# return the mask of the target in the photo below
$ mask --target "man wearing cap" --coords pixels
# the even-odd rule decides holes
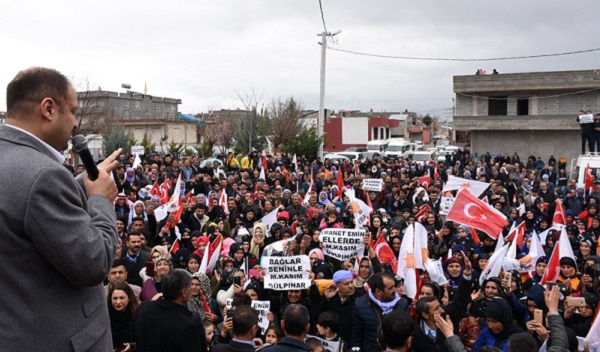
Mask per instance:
[[[326,288],[323,294],[313,307],[311,312],[311,316],[318,317],[320,313],[327,311],[335,311],[339,317],[339,323],[338,334],[346,341],[350,341],[352,334],[352,324],[353,320],[352,315],[355,299],[361,296],[359,291],[355,290],[354,283],[354,276],[352,272],[348,270],[337,270],[333,276],[333,283]]]

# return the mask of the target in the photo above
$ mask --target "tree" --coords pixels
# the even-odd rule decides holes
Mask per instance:
[[[119,148],[123,148],[123,155],[129,155],[130,153],[131,146],[129,143],[129,137],[120,124],[113,124],[111,129],[108,135],[104,137],[103,145],[104,151],[104,155],[109,155]]]
[[[129,137],[129,145],[132,146],[137,146],[138,144],[138,142],[133,133],[134,132],[130,132]]]
[[[283,151],[289,154],[295,154],[298,156],[306,155],[305,156],[310,159],[315,159],[317,155],[318,149],[321,142],[325,140],[325,135],[318,137],[317,130],[315,126],[311,126],[309,127],[304,127],[296,138],[291,138],[286,141],[283,145]]]
[[[76,116],[78,125],[73,134],[81,134],[86,135],[95,134],[108,135],[110,131],[110,122],[114,116],[113,107],[108,102],[108,97],[104,91],[103,92],[99,86],[97,90],[93,90],[93,86],[88,77],[79,78],[75,77],[71,77],[72,84],[77,93],[78,103],[78,107]]]
[[[226,154],[228,150],[233,144],[234,127],[229,116],[223,115],[218,115],[213,118],[213,123],[207,125],[206,130],[206,136],[211,142],[214,146],[218,146],[221,153]]]
[[[150,143],[150,141],[146,133],[144,133],[142,141],[141,140],[140,145],[144,147],[144,150],[146,155],[155,151],[156,147],[156,143]]]
[[[426,116],[422,118],[422,122],[427,126],[430,126],[432,124],[433,120],[429,115],[428,113]]]
[[[207,138],[205,138],[202,144],[194,147],[194,148],[197,152],[202,158],[207,158],[212,156],[213,150],[213,145],[211,141]]]
[[[268,119],[267,130],[275,152],[286,142],[289,140],[297,137],[303,129],[303,125],[301,120],[303,107],[301,101],[296,101],[292,96],[284,101],[279,98],[277,100],[273,100],[268,109]]]
[[[259,97],[253,88],[248,92],[243,94],[237,91],[236,94],[241,101],[247,111],[247,113],[245,117],[233,122],[235,126],[233,136],[235,140],[235,149],[239,152],[246,154],[253,148],[260,150],[264,150],[267,144],[264,132],[267,118],[267,112],[263,105],[259,107],[262,95]]]
[[[176,144],[172,139],[167,148],[167,152],[171,154],[175,153],[180,154],[184,149],[185,148],[183,142]]]

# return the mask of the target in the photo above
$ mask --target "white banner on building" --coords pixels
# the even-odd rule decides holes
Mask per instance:
[[[356,257],[357,255],[362,256],[364,249],[364,242],[365,230],[346,229],[338,228],[330,228],[328,229],[323,229],[319,236],[319,241],[323,243],[323,248],[322,248],[324,255],[343,261]]]
[[[364,179],[362,184],[362,188],[364,191],[368,191],[381,192],[382,190],[383,179]]]
[[[300,256],[280,257],[266,257],[261,261],[265,268],[264,288],[281,291],[290,290],[303,290],[310,288],[310,261],[307,255],[298,255]]]

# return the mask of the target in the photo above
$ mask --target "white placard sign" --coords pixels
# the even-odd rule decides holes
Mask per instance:
[[[455,199],[451,191],[447,191],[442,193],[442,198],[441,196],[440,203],[439,214],[443,215],[447,215],[452,207],[454,203]]]
[[[317,336],[311,335],[306,335],[306,339],[310,338],[314,338],[320,340],[322,343],[324,351],[329,352],[340,352],[340,341],[331,341]]]
[[[579,123],[582,124],[593,123],[594,121],[594,115],[592,114],[587,114],[583,115],[579,115]]]
[[[300,256],[280,257],[265,257],[262,261],[265,268],[264,288],[281,291],[290,290],[301,290],[310,288],[310,261],[307,255],[298,255]]]
[[[343,261],[356,257],[357,255],[362,256],[364,249],[364,242],[365,230],[346,229],[338,228],[330,228],[322,230],[319,236],[319,241],[323,243],[323,248],[322,248],[324,255]]]
[[[145,153],[145,151],[144,146],[131,146],[131,154],[133,155],[137,154],[140,155],[144,155]]]
[[[364,179],[362,185],[362,189],[365,191],[370,191],[381,192],[382,190],[383,179]]]
[[[269,325],[269,321],[267,317],[268,312],[269,314],[270,306],[270,301],[252,301],[251,306],[258,312],[259,318],[258,326],[260,327],[261,331],[261,335],[265,335],[267,329]]]

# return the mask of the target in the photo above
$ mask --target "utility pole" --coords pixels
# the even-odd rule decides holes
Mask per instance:
[[[318,137],[322,137],[324,133],[325,110],[324,106],[325,102],[325,75],[326,59],[327,37],[332,37],[341,33],[341,29],[333,33],[324,31],[317,35],[321,37],[321,42],[319,43],[321,46],[321,56],[320,79],[320,92],[319,109],[319,113],[317,127],[317,133]],[[323,151],[324,143],[325,142],[321,141],[318,151],[318,157],[323,158],[324,153]]]

